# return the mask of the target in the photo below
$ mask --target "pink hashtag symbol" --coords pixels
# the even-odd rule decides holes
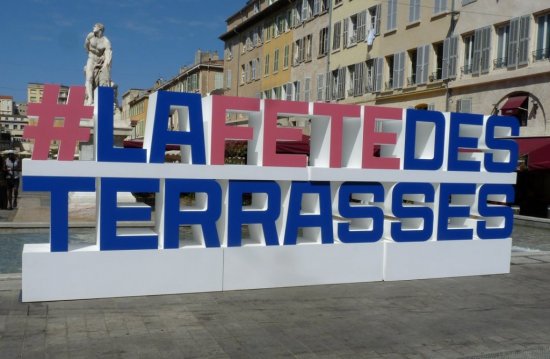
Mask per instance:
[[[59,141],[58,160],[69,161],[74,159],[75,149],[79,141],[88,141],[90,136],[90,129],[86,128],[80,127],[80,119],[91,119],[93,116],[93,106],[84,106],[85,90],[84,86],[71,86],[70,89],[67,104],[62,104],[58,103],[58,98],[61,85],[46,84],[44,88],[42,103],[30,103],[28,106],[28,116],[38,116],[38,118],[35,126],[26,126],[22,137],[28,139],[35,139],[34,147],[32,157],[33,160],[47,160],[51,142],[55,140]],[[55,120],[63,117],[63,126],[59,127],[54,126]]]

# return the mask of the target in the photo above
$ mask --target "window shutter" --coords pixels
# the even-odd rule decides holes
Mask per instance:
[[[348,44],[348,34],[349,18],[345,18],[343,22],[343,48],[347,48]]]
[[[404,84],[405,68],[405,53],[404,51],[399,54],[400,61],[399,62],[399,75],[398,79],[399,83],[398,82],[399,88],[403,88]]]
[[[481,63],[482,39],[483,36],[482,29],[476,29],[474,35],[474,45],[473,54],[472,73],[475,74],[479,74]]]
[[[508,51],[508,68],[515,68],[517,65],[517,53],[519,41],[519,28],[520,18],[513,18],[510,22],[509,42]]]
[[[318,15],[320,12],[320,0],[314,0],[313,13],[313,15]]]
[[[340,44],[341,30],[342,22],[340,21],[336,23],[335,22],[333,29],[333,44],[332,49],[335,50],[339,49],[340,48]]]
[[[345,89],[346,69],[347,68],[343,67],[339,69],[338,68],[338,73],[337,82],[338,86],[337,93],[337,98],[342,100],[345,96]]]
[[[423,83],[427,83],[428,82],[429,70],[430,50],[431,45],[425,45],[424,48],[424,54],[423,58],[424,62],[423,67],[423,74],[422,72],[423,78]]]
[[[323,101],[324,99],[325,87],[324,74],[318,74],[317,77],[317,101]]]
[[[286,99],[286,100],[291,101],[292,99],[292,83],[288,83],[285,85]]]
[[[353,88],[354,97],[355,96],[359,96],[363,94],[364,71],[364,63],[358,63],[354,66],[355,74]]]
[[[300,99],[300,81],[297,81],[293,84],[295,84],[295,90],[294,99],[295,101],[299,101]]]
[[[449,54],[448,71],[448,78],[453,79],[457,78],[456,77],[457,70],[458,50],[458,45],[459,37],[455,35],[450,38]]]
[[[392,88],[397,89],[403,88],[403,75],[405,68],[405,54],[404,52],[400,52],[394,55],[393,56],[393,81]]]
[[[466,113],[471,113],[472,111],[472,99],[470,98],[462,98],[464,99],[459,99],[457,102],[457,112]]]
[[[374,27],[375,35],[379,35],[380,34],[381,12],[381,4],[377,4],[379,5],[376,5],[376,10],[375,23]]]
[[[416,71],[415,85],[416,84],[422,84],[423,75],[422,74],[423,70],[424,56],[423,45],[417,48]]]
[[[448,79],[449,77],[450,58],[451,38],[446,38],[444,41],[443,45],[443,49],[442,70],[442,79]]]
[[[389,31],[395,29],[396,25],[396,0],[388,0],[388,10],[387,19],[386,30]]]
[[[383,78],[383,67],[384,63],[383,62],[383,58],[376,58],[375,61],[375,79],[374,92],[379,92],[382,90]]]
[[[491,28],[492,27],[488,26],[481,29],[482,37],[481,60],[481,73],[485,74],[489,72],[490,62],[490,54],[491,42],[490,44],[491,36]]]
[[[364,41],[366,36],[366,19],[367,13],[365,9],[364,11],[360,12],[357,17],[357,42]]]
[[[308,77],[305,78],[304,95],[304,101],[309,102],[310,100],[310,93],[311,79]]]
[[[528,64],[529,54],[528,49],[529,51],[529,43],[530,15],[526,15],[521,17],[519,23],[519,37],[518,42],[519,40],[518,49],[518,65],[523,65]]]

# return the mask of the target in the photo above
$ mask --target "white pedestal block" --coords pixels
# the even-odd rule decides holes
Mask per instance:
[[[304,244],[284,246],[248,246],[231,248],[225,248],[224,265],[224,290],[285,287],[294,286],[381,281],[383,270],[383,242],[369,244]]]
[[[488,240],[433,241],[410,243],[385,242],[385,265],[384,280],[388,281],[467,276],[509,273],[510,269],[511,246],[512,242],[511,238],[506,239]]]
[[[222,291],[223,255],[223,248],[185,248],[170,250],[146,250],[100,251],[94,246],[67,252],[49,252],[49,244],[25,244],[23,249],[22,284],[22,302],[99,298],[218,291]]]

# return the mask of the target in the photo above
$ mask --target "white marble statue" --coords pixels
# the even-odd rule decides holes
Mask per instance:
[[[104,24],[98,23],[93,26],[93,31],[87,35],[84,46],[88,53],[88,59],[84,69],[86,79],[85,83],[86,91],[86,105],[92,105],[94,102],[94,90],[99,86],[111,86],[111,74],[112,52],[111,44],[107,37],[104,36]]]

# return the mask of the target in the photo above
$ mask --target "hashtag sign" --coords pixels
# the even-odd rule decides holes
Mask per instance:
[[[59,144],[58,160],[66,161],[70,161],[74,159],[74,153],[79,141],[88,142],[90,135],[90,129],[86,128],[80,127],[80,119],[93,119],[93,106],[84,106],[85,92],[84,86],[71,86],[70,89],[67,104],[62,104],[58,103],[58,98],[61,85],[46,84],[44,88],[42,103],[30,103],[28,106],[28,115],[38,117],[35,126],[25,126],[22,138],[34,139],[34,147],[32,157],[33,160],[47,160],[51,142],[57,140]],[[54,126],[56,118],[63,118],[63,127],[57,127]]]

